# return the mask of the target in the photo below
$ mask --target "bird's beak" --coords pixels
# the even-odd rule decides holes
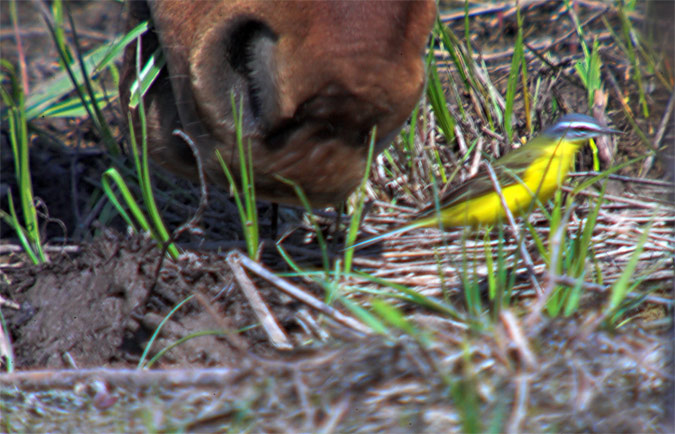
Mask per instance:
[[[602,127],[597,130],[598,133],[603,134],[609,135],[616,134],[622,134],[624,133],[620,131],[612,128],[606,127]]]

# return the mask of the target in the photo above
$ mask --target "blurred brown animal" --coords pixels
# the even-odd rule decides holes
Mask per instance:
[[[224,186],[228,184],[215,154],[218,149],[238,179],[239,164],[230,94],[243,101],[243,136],[245,146],[250,140],[257,197],[279,203],[299,203],[293,189],[274,177],[279,175],[300,185],[314,206],[334,204],[344,200],[359,183],[365,169],[370,130],[377,125],[375,151],[379,152],[395,137],[421,96],[425,81],[424,50],[436,14],[435,1],[266,1],[232,0],[191,1],[178,0],[128,1],[130,27],[145,19],[151,19],[151,30],[142,36],[142,63],[158,46],[162,47],[167,65],[144,97],[150,155],[162,165],[185,177],[197,179],[196,165],[190,148],[171,132],[180,128],[196,143],[209,181]],[[129,100],[129,89],[136,76],[136,43],[131,43],[126,50],[120,88],[125,117]],[[132,112],[139,137],[137,113]]]

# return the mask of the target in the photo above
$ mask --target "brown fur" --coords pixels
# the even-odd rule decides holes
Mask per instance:
[[[154,28],[143,37],[143,61],[160,44],[168,65],[145,96],[150,152],[156,161],[183,176],[196,179],[196,168],[190,149],[171,132],[179,127],[196,142],[210,182],[228,186],[215,154],[218,149],[238,177],[239,164],[230,95],[243,99],[244,144],[251,143],[256,190],[259,198],[282,203],[298,203],[293,189],[275,179],[277,174],[299,184],[314,206],[334,204],[345,199],[359,183],[365,168],[369,131],[377,125],[376,153],[381,151],[393,138],[410,114],[423,91],[425,74],[423,60],[424,48],[436,14],[434,1],[215,1],[154,0],[147,3],[130,1],[129,25],[150,17]],[[129,88],[135,77],[136,66],[135,43],[127,48],[120,87],[124,108],[128,107]]]

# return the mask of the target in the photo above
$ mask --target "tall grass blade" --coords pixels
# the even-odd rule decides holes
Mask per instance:
[[[366,187],[368,178],[370,174],[374,152],[374,147],[377,130],[375,125],[371,131],[365,171],[358,189],[357,194],[356,204],[353,211],[345,242],[344,269],[344,273],[348,274],[351,272],[354,250],[349,247],[353,246],[357,236],[363,213],[363,208],[366,195]]]
[[[524,60],[524,50],[522,24],[522,20],[518,4],[516,4],[518,28],[516,40],[514,45],[514,49],[511,66],[507,83],[507,89],[503,122],[504,120],[504,129],[506,132],[509,143],[513,136],[513,127],[512,123],[514,102],[517,89],[518,78],[521,72],[527,65],[523,66]]]
[[[454,141],[455,137],[454,133],[455,121],[448,109],[443,87],[440,81],[436,64],[433,60],[433,51],[430,51],[427,57],[428,72],[427,95],[438,124],[447,142],[450,143]]]
[[[2,66],[8,71],[1,76],[9,78],[11,88],[8,92],[4,87],[0,87],[0,96],[4,104],[8,107],[9,141],[14,161],[14,169],[17,185],[23,223],[20,223],[10,194],[8,195],[10,208],[11,224],[25,248],[29,246],[26,251],[34,263],[47,262],[47,257],[43,251],[34,199],[30,167],[29,151],[28,122],[25,113],[25,102],[23,90],[11,65],[3,61]]]
[[[647,240],[654,221],[652,218],[643,231],[639,239],[635,249],[618,280],[614,284],[610,292],[610,299],[606,311],[607,315],[615,312],[623,301],[630,290],[634,280],[635,271],[638,264],[639,258],[643,250],[645,243]]]
[[[247,247],[247,253],[251,259],[257,259],[259,244],[259,228],[253,174],[253,167],[250,143],[247,150],[244,148],[243,139],[243,99],[240,99],[238,109],[236,103],[234,94],[231,95],[231,102],[235,124],[235,136],[237,144],[240,171],[240,183],[237,183],[232,173],[221,154],[217,149],[216,156],[227,179],[231,187],[231,191],[238,210]]]

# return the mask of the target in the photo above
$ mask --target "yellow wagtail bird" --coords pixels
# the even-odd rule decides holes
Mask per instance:
[[[576,153],[587,140],[600,135],[620,132],[602,125],[592,117],[581,114],[569,114],[562,117],[553,125],[521,147],[508,153],[493,163],[494,170],[507,206],[515,217],[529,209],[536,197],[542,203],[547,201],[563,183],[574,161]],[[394,230],[356,244],[351,248],[361,248],[376,242],[385,237],[409,231],[416,228],[440,226],[447,228],[461,226],[490,226],[503,219],[506,215],[501,199],[488,173],[483,172],[445,193],[440,197],[438,210],[433,204],[422,210],[414,221]]]

